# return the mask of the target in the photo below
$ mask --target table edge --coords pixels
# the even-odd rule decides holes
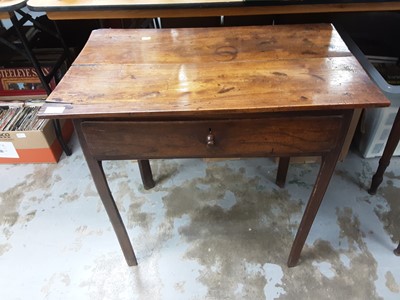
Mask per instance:
[[[393,0],[384,1],[368,0],[361,0],[354,2],[339,0],[331,0],[325,3],[320,3],[311,0],[311,3],[305,3],[300,0],[292,2],[273,0],[275,1],[254,1],[250,2],[242,1],[227,1],[223,3],[219,2],[209,3],[195,3],[173,4],[145,4],[95,5],[70,5],[58,6],[32,5],[30,0],[25,0],[28,8],[33,11],[60,12],[95,12],[114,11],[118,10],[125,11],[167,10],[182,9],[186,10],[195,9],[224,9],[257,8],[262,14],[266,13],[265,9],[272,8],[277,8],[300,7],[310,8],[309,12],[313,12],[315,9],[327,7],[337,7],[338,10],[342,10],[348,8],[350,12],[352,7],[356,11],[387,10],[400,10],[400,2]],[[365,5],[372,6],[372,7],[366,9]]]
[[[27,0],[22,0],[18,3],[7,6],[0,6],[0,12],[11,12],[24,7],[27,5]]]

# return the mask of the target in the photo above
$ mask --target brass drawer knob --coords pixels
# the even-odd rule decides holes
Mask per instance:
[[[215,145],[215,137],[213,133],[212,133],[210,128],[209,134],[207,136],[207,146],[211,146]]]

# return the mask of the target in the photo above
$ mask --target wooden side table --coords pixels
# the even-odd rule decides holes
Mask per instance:
[[[389,102],[368,76],[348,49],[332,25],[328,24],[282,26],[139,30],[102,29],[93,32],[84,48],[60,83],[48,98],[49,103],[42,108],[40,115],[44,118],[63,118],[72,119],[93,179],[116,233],[128,265],[137,265],[137,260],[124,225],[107,182],[102,165],[103,160],[138,159],[144,185],[150,187],[154,184],[148,159],[215,157],[282,157],[276,182],[282,186],[286,176],[288,158],[294,156],[321,156],[321,167],[289,255],[288,266],[293,267],[297,262],[334,170],[355,109],[367,107],[389,106]]]

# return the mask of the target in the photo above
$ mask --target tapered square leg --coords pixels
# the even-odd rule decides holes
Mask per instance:
[[[276,183],[279,187],[283,188],[285,185],[287,175],[290,159],[290,157],[280,157],[279,160],[278,170],[277,172]]]

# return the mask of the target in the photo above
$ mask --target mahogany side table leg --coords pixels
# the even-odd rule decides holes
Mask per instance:
[[[155,186],[155,182],[154,182],[152,173],[150,165],[149,160],[138,160],[138,164],[142,180],[144,188],[145,189],[147,190],[152,188]]]
[[[83,134],[81,130],[81,120],[74,120],[74,125],[85,157],[96,187],[116,234],[127,263],[130,266],[137,266],[137,260],[127,232],[115,202],[112,195],[102,166],[102,162],[93,158],[88,148]]]
[[[91,173],[97,189],[104,206],[111,222],[116,235],[123,252],[126,261],[129,266],[137,266],[137,260],[132,246],[124,224],[121,218],[119,211],[113,198],[106,179],[102,165],[102,161],[96,161],[91,158],[86,158]]]
[[[382,156],[379,162],[378,168],[376,172],[373,176],[371,186],[367,193],[372,195],[376,194],[377,190],[383,179],[383,175],[387,167],[389,166],[391,158],[399,142],[400,136],[400,108],[399,108],[390,133]]]
[[[398,247],[394,250],[394,254],[397,256],[400,256],[400,241]]]
[[[335,168],[340,151],[333,151],[326,155],[322,157],[321,166],[315,184],[304,213],[300,224],[294,241],[291,250],[287,263],[288,267],[293,267],[297,265],[303,247],[314,220],[319,208],[332,176]]]
[[[280,157],[279,159],[278,172],[277,170],[276,184],[281,188],[283,188],[285,185],[287,175],[290,159],[290,157]]]

